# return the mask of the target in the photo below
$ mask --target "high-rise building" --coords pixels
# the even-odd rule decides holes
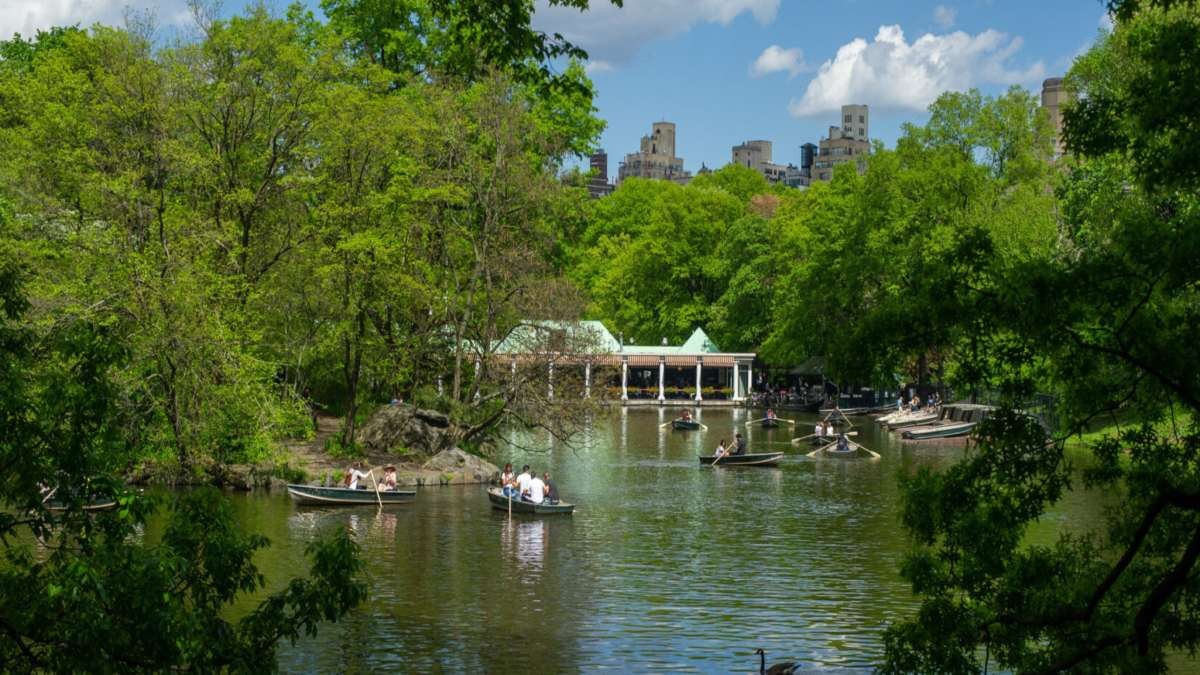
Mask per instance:
[[[793,165],[783,165],[772,162],[772,142],[765,140],[751,140],[732,147],[732,163],[759,171],[771,183],[782,183],[796,188],[808,184],[799,168]]]
[[[1043,81],[1041,96],[1041,105],[1049,115],[1053,130],[1054,150],[1054,160],[1059,159],[1065,152],[1065,146],[1062,135],[1063,122],[1062,109],[1070,100],[1070,96],[1066,89],[1062,78],[1050,78]]]
[[[604,149],[600,149],[591,155],[588,162],[593,173],[588,184],[589,193],[592,198],[597,198],[605,196],[609,194],[613,191],[614,187],[608,180],[608,155]]]
[[[642,137],[639,152],[628,154],[618,168],[618,183],[630,177],[671,180],[682,183],[688,182],[692,175],[683,169],[683,158],[675,157],[676,133],[675,123],[663,121],[653,123],[651,135]]]
[[[827,181],[831,179],[834,169],[837,165],[851,161],[856,161],[860,172],[865,169],[865,156],[870,152],[869,129],[869,114],[867,105],[855,104],[842,106],[841,111],[842,126],[830,126],[828,138],[820,139],[816,158],[812,166],[811,175],[812,180]]]

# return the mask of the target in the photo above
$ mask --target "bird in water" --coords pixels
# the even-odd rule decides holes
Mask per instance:
[[[786,662],[774,664],[769,668],[766,667],[765,658],[765,653],[763,649],[759,648],[754,652],[760,656],[760,675],[792,675],[798,672],[799,667],[798,664],[791,662]]]

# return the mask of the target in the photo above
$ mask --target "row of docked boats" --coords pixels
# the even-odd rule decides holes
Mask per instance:
[[[899,411],[880,417],[875,421],[890,431],[898,432],[903,439],[915,441],[942,438],[960,437],[968,434],[994,410],[992,406],[962,403],[941,405],[940,409],[924,409],[913,411]]]

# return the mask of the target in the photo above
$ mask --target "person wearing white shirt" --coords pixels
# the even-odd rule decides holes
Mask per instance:
[[[819,439],[823,437],[824,433],[824,426],[819,420],[814,427],[814,436]]]
[[[532,477],[530,473],[530,468],[528,465],[524,465],[521,474],[518,475],[516,480],[517,484],[517,495],[524,495],[528,490]]]
[[[540,504],[544,501],[545,493],[545,484],[543,480],[535,475],[530,480],[528,486],[528,493],[523,496],[525,500],[534,504]]]
[[[363,478],[366,478],[369,474],[359,471],[357,467],[352,467],[346,475],[345,486],[346,487],[353,490],[358,488],[358,481]]]

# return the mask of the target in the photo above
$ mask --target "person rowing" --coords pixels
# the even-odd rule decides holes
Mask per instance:
[[[773,421],[777,419],[776,412],[772,409],[768,409],[766,412],[766,419]]]
[[[733,455],[742,455],[746,454],[746,444],[740,433],[735,434]]]
[[[683,409],[681,416],[681,420],[687,422],[692,422],[692,412],[688,409]]]
[[[718,444],[714,452],[714,457],[718,459],[722,458],[728,455],[728,450],[725,443],[725,439],[721,439]]]
[[[849,441],[845,432],[844,432],[839,435],[836,448],[837,452],[849,452],[850,448]]]

